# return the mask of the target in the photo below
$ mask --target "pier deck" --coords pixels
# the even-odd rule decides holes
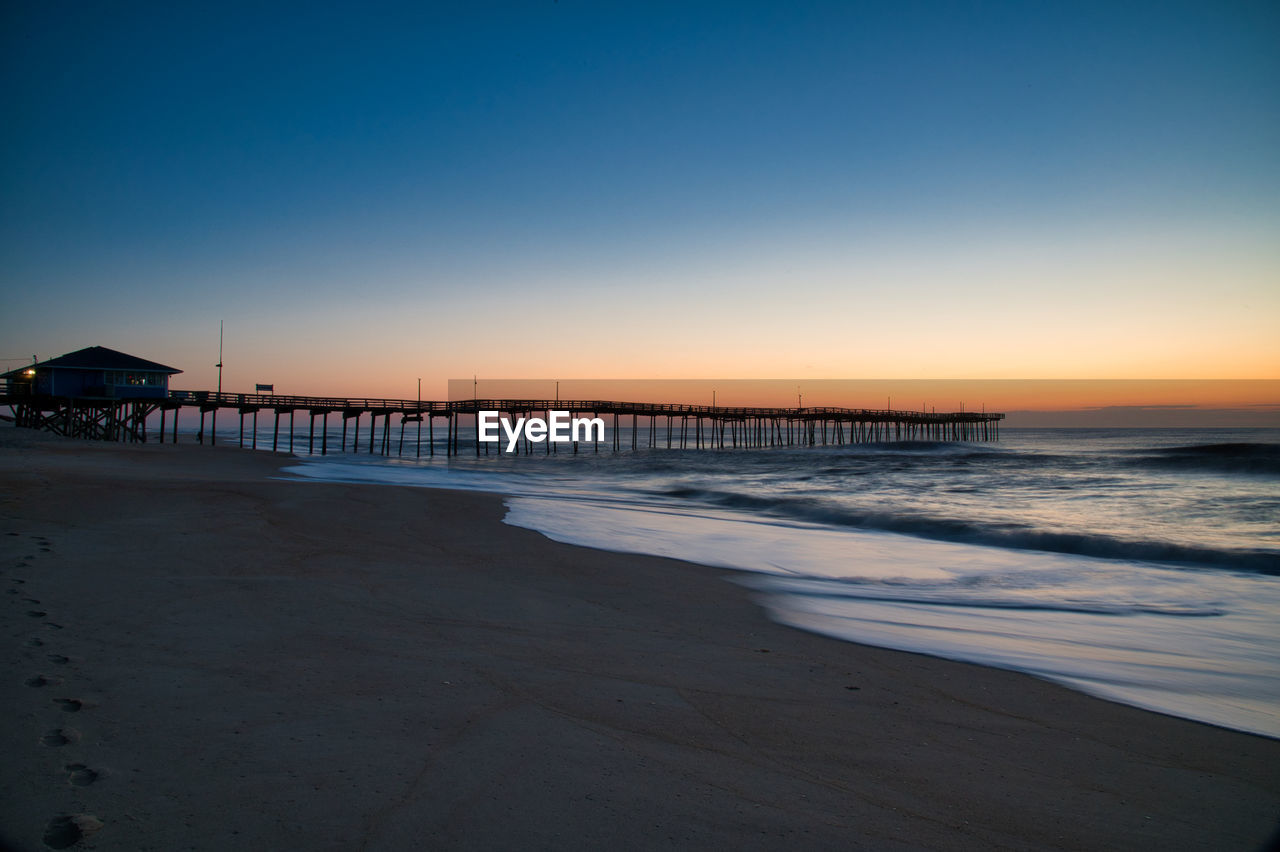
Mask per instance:
[[[392,420],[400,425],[396,453],[403,456],[406,425],[416,425],[415,455],[423,455],[422,431],[427,427],[426,455],[436,454],[435,423],[443,420],[446,455],[502,453],[502,447],[480,442],[478,433],[464,441],[461,426],[482,411],[496,411],[507,417],[549,416],[550,411],[567,411],[571,417],[601,418],[612,429],[606,441],[579,442],[593,451],[647,448],[711,449],[833,445],[893,441],[998,441],[1002,412],[935,412],[824,407],[739,407],[598,400],[474,399],[448,401],[324,397],[175,390],[157,399],[106,399],[0,395],[0,404],[11,406],[16,424],[89,439],[145,442],[149,440],[148,421],[161,418],[156,440],[177,442],[179,413],[186,408],[198,409],[200,420],[197,442],[216,443],[217,412],[230,409],[240,416],[240,444],[258,446],[258,412],[272,411],[271,449],[294,451],[296,414],[304,411],[309,418],[307,453],[329,454],[330,450],[392,454]],[[332,414],[342,417],[342,432],[338,447],[330,447],[328,426]],[[516,452],[558,452],[550,441],[535,444],[523,439]],[[288,414],[287,447],[281,447],[280,422]],[[361,419],[368,415],[367,449],[362,450]],[[246,417],[252,415],[250,441],[245,440]],[[205,430],[206,415],[213,415],[209,431]]]

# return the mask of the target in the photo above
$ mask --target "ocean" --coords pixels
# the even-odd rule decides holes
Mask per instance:
[[[892,443],[741,450],[611,449],[583,444],[578,453],[437,457],[384,457],[365,453],[304,456],[287,473],[311,479],[483,490],[507,494],[507,523],[538,531],[558,541],[612,550],[661,555],[735,570],[775,621],[831,637],[1023,671],[1108,699],[1231,728],[1280,738],[1280,430],[1023,430],[1008,428],[995,443]]]

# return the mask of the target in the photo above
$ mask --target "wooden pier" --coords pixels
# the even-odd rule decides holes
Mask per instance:
[[[92,398],[20,395],[6,394],[0,387],[0,405],[10,405],[15,426],[42,430],[69,437],[93,440],[128,442],[145,442],[147,438],[147,418],[169,404],[164,399],[127,399],[123,400]]]
[[[404,455],[406,429],[412,426],[411,450],[415,456],[437,454],[437,423],[442,431],[446,456],[503,454],[506,444],[481,442],[476,429],[462,429],[481,411],[497,411],[503,417],[550,417],[550,411],[565,411],[572,417],[601,418],[608,429],[606,441],[586,441],[563,445],[522,439],[515,451],[523,454],[636,449],[715,449],[814,446],[897,441],[997,441],[1003,414],[982,412],[934,412],[823,407],[737,407],[588,400],[474,399],[448,402],[386,399],[315,397],[171,390],[164,399],[106,400],[0,396],[0,403],[11,405],[17,425],[43,429],[74,437],[122,441],[177,441],[179,416],[186,409],[199,413],[197,442],[215,444],[218,412],[234,412],[239,418],[239,444],[257,448],[260,438],[259,415],[265,411],[271,419],[269,437],[271,450],[296,452],[298,414],[307,417],[305,450],[308,454],[339,452]],[[330,424],[333,417],[341,418],[341,432],[336,447],[330,440]],[[159,431],[149,434],[147,425],[159,413]]]

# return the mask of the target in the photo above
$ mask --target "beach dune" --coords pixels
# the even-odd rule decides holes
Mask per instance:
[[[224,447],[89,445],[5,429],[0,435],[0,572],[5,724],[0,729],[0,843],[15,849],[425,849],[773,848],[912,849],[1258,849],[1272,837],[1280,810],[1280,742],[1107,703],[1024,675],[831,640],[771,623],[729,572],[663,559],[576,548],[504,524],[499,496],[391,487],[289,481],[277,471],[287,458]]]

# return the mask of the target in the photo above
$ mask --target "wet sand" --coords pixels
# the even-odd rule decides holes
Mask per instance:
[[[732,573],[674,561],[567,546],[501,523],[502,499],[491,495],[273,479],[284,458],[220,447],[95,445],[40,436],[0,425],[0,600],[5,720],[0,736],[0,847],[121,849],[817,849],[1257,849],[1272,837],[1280,811],[1280,742],[1108,703],[1015,673],[835,641],[770,623]]]

